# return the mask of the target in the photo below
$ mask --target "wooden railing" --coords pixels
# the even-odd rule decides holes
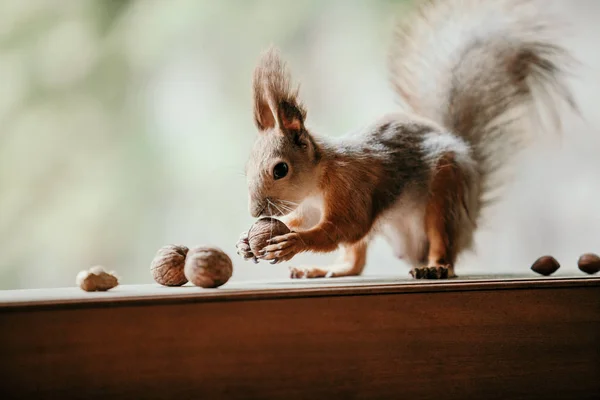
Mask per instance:
[[[542,278],[528,277],[476,277],[436,282],[427,282],[374,278],[229,284],[213,291],[191,287],[165,288],[153,285],[120,286],[107,293],[85,293],[76,288],[0,292],[0,399],[199,399],[240,398],[265,399],[595,399],[600,398],[600,277],[571,277]]]

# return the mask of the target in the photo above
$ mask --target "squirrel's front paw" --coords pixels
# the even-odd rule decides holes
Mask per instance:
[[[280,262],[287,261],[294,257],[297,254],[305,250],[306,247],[299,233],[293,232],[287,234],[275,237],[268,241],[269,245],[264,248],[257,257],[262,260],[272,260],[270,264],[275,264]]]
[[[244,231],[240,237],[236,245],[237,254],[241,256],[246,260],[251,260],[255,263],[259,263],[257,259],[251,250],[248,239],[248,233]]]

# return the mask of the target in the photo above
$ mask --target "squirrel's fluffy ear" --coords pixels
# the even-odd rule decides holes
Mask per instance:
[[[304,121],[306,117],[306,111],[298,99],[298,88],[292,89],[292,85],[290,75],[276,48],[270,47],[262,56],[254,72],[253,88],[254,92],[254,116],[257,127],[262,131],[278,126],[283,132],[297,133],[304,130]]]

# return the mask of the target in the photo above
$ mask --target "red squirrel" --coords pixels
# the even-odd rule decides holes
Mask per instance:
[[[253,217],[268,216],[280,217],[293,232],[272,238],[260,254],[253,254],[248,245],[247,234],[243,234],[237,244],[238,253],[246,259],[284,262],[301,252],[331,252],[341,247],[343,253],[338,263],[329,267],[291,267],[291,278],[315,278],[360,275],[364,269],[369,242],[376,235],[384,235],[396,255],[412,264],[411,275],[417,279],[441,279],[454,277],[457,256],[471,247],[482,209],[498,183],[498,177],[523,145],[522,140],[526,135],[525,120],[533,115],[535,105],[544,104],[556,117],[558,110],[551,98],[563,100],[572,107],[577,107],[565,83],[565,68],[571,58],[566,49],[551,39],[552,26],[532,0],[444,0],[423,2],[399,27],[394,38],[390,61],[391,83],[404,106],[396,113],[383,116],[364,129],[338,139],[317,135],[305,126],[307,113],[278,50],[272,47],[261,56],[253,75],[254,118],[258,134],[246,168],[249,196],[249,211]]]

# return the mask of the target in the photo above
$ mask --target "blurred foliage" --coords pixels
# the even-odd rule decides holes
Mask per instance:
[[[130,6],[133,0],[96,0],[94,5],[95,11],[95,15],[97,15],[97,23],[100,29],[100,32],[105,32],[110,30],[119,19],[119,18]]]

